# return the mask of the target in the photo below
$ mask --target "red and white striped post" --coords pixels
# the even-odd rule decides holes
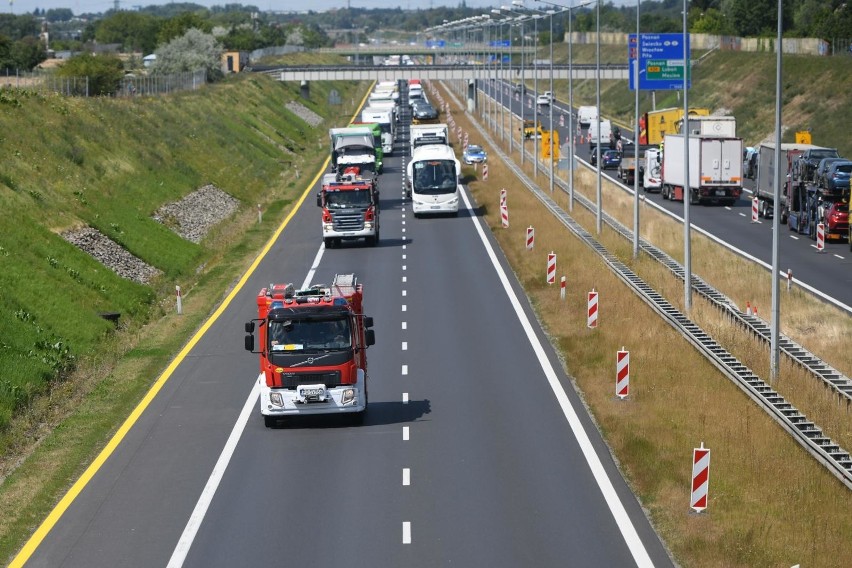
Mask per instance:
[[[597,328],[598,322],[598,294],[594,289],[588,293],[587,310],[587,327],[591,329]]]
[[[561,300],[565,300],[566,294],[566,277],[562,276],[560,280],[560,298]]]
[[[698,514],[707,508],[708,501],[709,479],[710,455],[710,450],[705,448],[702,441],[700,448],[693,449],[693,459],[690,507]]]
[[[501,188],[500,195],[500,204],[501,206],[506,203],[507,197],[507,192],[506,188]]]
[[[759,215],[759,200],[756,196],[752,199],[751,216],[751,223],[757,223]]]
[[[182,300],[181,287],[176,285],[176,304],[177,314],[180,315],[182,314]]]
[[[532,108],[531,103],[531,102],[528,98],[527,103],[527,108],[530,109]]]
[[[483,166],[483,171],[482,175],[483,177],[483,181],[487,181],[488,179],[488,167],[487,163],[484,163]]]
[[[825,244],[825,227],[824,223],[820,223],[817,225],[816,236],[816,248],[817,252],[824,252]]]
[[[508,228],[509,226],[508,206],[505,197],[501,201],[500,209],[501,215],[501,222],[503,228]]]
[[[559,121],[560,128],[565,126],[564,121],[564,114],[560,114]]]
[[[526,250],[531,251],[534,247],[534,239],[535,237],[534,232],[534,228],[531,226],[526,229]]]
[[[550,252],[547,257],[547,283],[551,284],[555,283],[556,261],[557,259],[555,252]]]
[[[621,350],[617,352],[617,358],[616,371],[617,375],[616,380],[616,395],[623,400],[629,396],[629,351],[626,351],[623,346]]]

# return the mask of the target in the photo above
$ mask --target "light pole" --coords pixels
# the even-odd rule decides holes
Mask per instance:
[[[500,79],[496,84],[500,91],[500,138],[502,143],[505,138],[504,126],[505,122],[504,111],[505,107],[504,96],[504,85],[502,84],[504,79],[504,60],[505,56],[503,52],[503,24],[508,22],[512,18],[504,18],[498,21],[500,28],[500,71],[499,75]],[[491,9],[492,14],[503,15],[501,9]],[[511,33],[510,34],[509,44],[511,47]],[[510,136],[510,149],[511,147],[511,134]],[[511,28],[509,25],[509,30],[511,32]]]
[[[568,55],[569,67],[568,71],[569,79],[569,158],[570,162],[569,167],[569,212],[573,211],[574,197],[574,168],[575,146],[574,117],[573,86],[573,59],[572,52],[573,40],[572,29],[573,11],[574,9],[587,6],[599,0],[590,0],[586,2],[571,6],[567,6],[544,0],[535,0],[539,2],[556,7],[563,8],[568,11]]]
[[[640,135],[639,118],[640,114],[639,105],[639,95],[640,91],[639,84],[639,65],[641,45],[640,26],[640,4],[641,0],[637,0],[636,7],[636,51],[634,63],[635,112],[634,123],[634,220],[633,260],[637,260],[639,256],[639,230],[640,232],[639,209],[640,202],[639,195],[639,139]]]

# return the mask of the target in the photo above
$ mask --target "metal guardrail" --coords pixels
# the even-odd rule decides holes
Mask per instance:
[[[484,139],[488,140],[499,156],[539,201],[572,232],[600,256],[610,269],[646,303],[685,338],[715,366],[760,406],[809,453],[850,489],[852,489],[852,456],[823,433],[821,429],[759,377],[646,283],[627,266],[611,253],[565,211],[503,152],[481,125],[473,118],[473,123]],[[765,334],[756,332],[764,339],[768,337],[768,326],[757,317],[743,315],[732,301],[694,275],[691,283],[694,289],[754,329],[766,328]],[[641,248],[666,265],[683,280],[683,268],[663,251],[644,241]],[[795,353],[803,363],[814,357],[808,368],[831,369],[803,349],[801,354],[794,348],[784,352],[793,357]],[[632,237],[632,232],[609,215],[603,214],[605,222],[624,236]],[[838,390],[848,397],[852,384],[848,379],[838,377],[829,382],[833,387],[835,381],[844,386]],[[582,206],[594,212],[596,206],[590,200],[575,192],[574,197]],[[562,191],[566,189],[563,182],[558,185]]]

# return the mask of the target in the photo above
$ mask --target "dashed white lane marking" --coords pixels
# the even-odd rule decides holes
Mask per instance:
[[[403,430],[403,441],[409,441],[410,439],[410,427],[404,425]]]
[[[401,373],[403,376],[408,375],[408,365],[404,364],[401,369]]]
[[[406,231],[405,227],[404,226],[401,230],[402,233],[405,233]]]
[[[744,213],[740,212],[739,214],[741,217],[745,217],[746,215]]]
[[[404,226],[406,223],[404,219],[402,222],[401,220],[401,224]]]
[[[403,321],[401,325],[401,328],[404,330],[408,329],[407,328],[407,322]]]
[[[408,305],[404,304],[402,306],[402,311],[405,312],[407,311],[407,306]]]
[[[842,256],[837,254],[832,255],[839,259],[843,260],[846,258]]]
[[[410,477],[410,468],[403,468],[402,473],[402,485],[405,486],[410,486],[411,482]]]
[[[402,256],[402,260],[406,260],[407,258],[407,254],[403,254]]]
[[[401,349],[404,351],[408,349],[408,342],[403,341],[401,345]]]
[[[405,392],[403,393],[402,394],[402,403],[404,404],[408,404],[409,400],[409,393]]]
[[[407,282],[407,277],[405,276],[402,277],[402,282],[405,283]]]
[[[406,244],[403,244],[402,247],[403,250],[406,250],[407,246]]]
[[[403,297],[407,296],[407,292],[406,290],[402,290],[402,295]]]
[[[402,522],[402,544],[409,544],[412,542],[411,531],[411,522]]]
[[[406,217],[405,213],[402,213],[402,219],[405,219]]]
[[[799,240],[799,237],[791,235],[790,234],[790,238],[795,240]]]
[[[407,270],[407,266],[406,265],[402,265],[402,270],[405,271]]]

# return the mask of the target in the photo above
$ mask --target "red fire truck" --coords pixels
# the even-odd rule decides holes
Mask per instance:
[[[272,284],[260,290],[257,297],[258,317],[245,324],[245,349],[260,355],[260,409],[267,427],[273,427],[279,417],[351,413],[356,422],[362,421],[367,409],[367,384],[368,378],[366,348],[376,342],[372,318],[363,314],[363,290],[353,273],[336,275],[331,286],[315,285],[303,290],[296,290],[292,284]],[[254,334],[256,328],[258,332],[257,350]]]
[[[348,168],[342,176],[337,176],[335,181],[325,181],[317,195],[317,205],[322,208],[322,232],[325,245],[328,249],[344,240],[364,238],[367,245],[374,246],[378,244],[380,228],[379,223],[379,192],[374,178],[361,178],[356,168]]]

